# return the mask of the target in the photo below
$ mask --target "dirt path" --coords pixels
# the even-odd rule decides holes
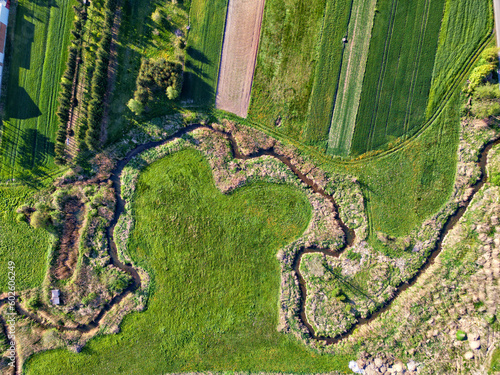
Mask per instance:
[[[220,67],[216,98],[216,108],[230,112],[242,117],[247,116],[258,49],[265,0],[229,0]]]

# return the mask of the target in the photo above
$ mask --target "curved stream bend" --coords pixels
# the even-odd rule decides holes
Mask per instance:
[[[126,164],[135,156],[149,149],[165,144],[198,128],[207,128],[225,137],[230,142],[232,155],[237,159],[247,160],[265,155],[273,156],[288,166],[295,175],[315,192],[329,200],[338,214],[339,208],[333,197],[329,195],[291,163],[290,159],[275,152],[273,148],[262,150],[247,156],[243,155],[239,150],[237,143],[232,134],[213,129],[211,126],[196,124],[184,128],[164,140],[145,143],[137,147],[128,153],[125,158],[119,161],[111,174],[110,179],[115,190],[116,206],[115,212],[112,220],[106,231],[111,259],[109,262],[132,276],[132,283],[119,295],[115,297],[107,304],[103,308],[98,315],[91,323],[74,327],[67,327],[44,322],[36,315],[25,310],[16,301],[16,310],[18,314],[25,316],[46,328],[55,328],[62,331],[74,331],[87,332],[97,327],[104,316],[114,305],[118,303],[127,295],[136,291],[141,285],[140,277],[136,270],[129,264],[122,263],[118,258],[117,249],[113,236],[113,232],[120,215],[124,212],[125,204],[121,196],[121,185],[120,178]],[[362,324],[367,324],[389,308],[392,301],[404,290],[415,283],[418,278],[434,260],[441,250],[443,240],[447,234],[464,214],[474,195],[486,183],[486,165],[488,153],[493,146],[500,143],[500,139],[487,143],[481,153],[479,164],[481,171],[481,178],[472,186],[473,192],[463,206],[459,208],[455,214],[449,217],[444,226],[434,249],[422,268],[417,272],[411,280],[399,287],[392,299],[387,301],[383,307],[368,318],[359,320],[349,331],[334,338],[316,336],[313,328],[307,320],[304,307],[307,291],[305,283],[299,269],[302,256],[308,253],[321,253],[328,256],[337,257],[348,247],[352,245],[355,238],[354,231],[348,228],[337,214],[337,220],[345,235],[345,243],[341,250],[334,253],[326,249],[306,248],[301,250],[294,261],[293,267],[299,279],[301,303],[300,310],[300,318],[309,331],[313,339],[324,341],[328,344],[334,344],[351,334],[354,328]],[[0,300],[0,307],[8,302],[6,298]],[[16,357],[16,374],[20,371],[17,364],[17,354]],[[5,331],[5,325],[1,319],[0,323]]]

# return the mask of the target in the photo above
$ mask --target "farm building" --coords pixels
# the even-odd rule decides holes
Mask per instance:
[[[10,0],[0,0],[0,87],[1,89],[1,84],[3,73],[3,66],[4,62],[5,50],[7,30],[8,19],[10,6]]]
[[[52,292],[51,302],[55,305],[59,305],[60,303],[60,291],[58,289],[50,291]]]

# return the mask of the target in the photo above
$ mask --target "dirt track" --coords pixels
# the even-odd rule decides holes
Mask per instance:
[[[259,42],[265,0],[229,0],[219,75],[216,99],[216,107],[243,117],[247,116]]]

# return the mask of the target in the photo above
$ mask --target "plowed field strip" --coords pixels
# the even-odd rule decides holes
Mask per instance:
[[[216,99],[216,107],[233,113],[241,117],[247,116],[258,47],[265,0],[230,0],[229,2],[221,61]]]

